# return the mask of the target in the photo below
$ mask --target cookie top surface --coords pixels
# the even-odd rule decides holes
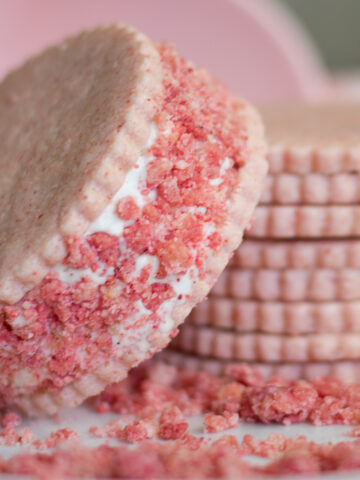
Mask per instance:
[[[48,49],[8,75],[0,85],[0,303],[13,303],[43,278],[50,266],[61,260],[65,254],[63,238],[69,235],[82,235],[88,226],[102,211],[123,182],[125,174],[135,163],[147,140],[155,109],[157,95],[161,92],[161,67],[157,50],[147,38],[129,27],[109,26],[82,33]]]
[[[311,148],[324,148],[328,149],[335,148],[345,150],[355,148],[360,148],[360,103],[342,104],[307,104],[278,105],[264,107],[261,111],[266,127],[269,146],[280,146],[286,148],[298,147]]]

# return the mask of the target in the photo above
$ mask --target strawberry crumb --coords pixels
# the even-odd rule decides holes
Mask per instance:
[[[2,429],[0,432],[0,445],[9,446],[22,445],[31,443],[34,439],[34,435],[29,428],[23,428],[19,431],[16,427],[20,426],[22,421],[21,417],[17,414],[13,412],[7,412],[1,419],[1,423]]]
[[[4,428],[9,427],[16,427],[21,424],[21,419],[19,415],[13,412],[7,412],[1,419],[1,424]]]
[[[77,432],[70,428],[63,428],[51,433],[49,437],[46,441],[48,447],[56,447],[61,445],[66,442],[71,441],[77,440],[81,437],[80,436]]]
[[[76,431],[70,428],[63,428],[52,432],[50,434],[44,441],[38,440],[40,439],[33,440],[33,433],[32,436],[32,446],[39,450],[45,450],[60,447],[68,442],[79,442],[80,436]]]
[[[188,431],[189,425],[180,410],[177,406],[173,406],[164,409],[161,413],[159,423],[159,432],[158,434],[161,439],[168,440],[175,440],[183,437]]]
[[[23,453],[7,460],[3,459],[0,464],[0,473],[29,474],[41,479],[55,478],[59,479],[66,478],[112,478],[164,479],[219,478],[226,479],[259,476],[291,476],[296,474],[311,475],[322,473],[354,471],[360,469],[360,441],[342,442],[335,445],[331,443],[319,444],[307,441],[306,438],[288,439],[280,435],[270,436],[265,440],[260,441],[248,434],[240,444],[233,436],[226,435],[214,442],[202,441],[193,437],[162,443],[151,441],[144,442],[135,448],[124,446],[110,446],[105,444],[95,448],[89,448],[78,444],[69,449],[59,449],[49,453]],[[269,462],[263,466],[256,466],[245,457],[249,454],[267,458]]]
[[[93,437],[102,438],[122,438],[123,434],[123,427],[117,422],[112,421],[107,425],[100,427],[96,425],[89,427],[89,431]]]
[[[207,433],[220,432],[227,429],[232,428],[237,426],[239,422],[239,415],[236,413],[224,412],[224,415],[206,414],[204,419],[204,423]]]
[[[143,420],[137,420],[131,424],[126,426],[123,431],[123,438],[126,442],[131,443],[136,443],[140,442],[144,440],[153,438],[156,434],[157,430],[157,426],[154,422]]]
[[[350,430],[349,435],[355,437],[359,438],[360,436],[360,426],[357,426]]]
[[[3,430],[0,436],[0,443],[10,445],[29,443],[40,450],[53,449],[49,452],[24,453],[0,461],[0,473],[31,474],[38,478],[80,478],[99,477],[103,478],[174,479],[238,478],[252,476],[290,476],[298,474],[311,475],[328,472],[343,472],[360,469],[359,410],[359,384],[344,385],[341,381],[330,378],[317,379],[312,382],[292,381],[279,377],[260,382],[256,371],[247,368],[229,369],[229,376],[217,377],[204,372],[196,373],[153,362],[148,362],[130,373],[125,381],[108,387],[92,404],[98,412],[110,412],[134,414],[137,418],[127,425],[122,425],[119,418],[102,427],[94,426],[89,429],[93,436],[118,441],[121,445],[110,446],[106,443],[96,448],[85,447],[78,441],[79,435],[70,428],[58,429],[43,442],[36,440],[28,429],[16,432],[21,419],[16,414],[8,413],[2,419]],[[239,421],[286,424],[305,420],[316,425],[336,423],[358,425],[348,433],[356,440],[333,443],[316,444],[302,436],[290,439],[280,433],[269,435],[264,441],[246,433],[240,442],[234,435],[223,435],[214,441],[211,433],[238,426]],[[210,434],[207,438],[199,438],[189,433],[189,426],[185,416],[203,413],[206,431]],[[268,459],[265,464],[256,465],[248,460],[247,455]],[[77,440],[69,448],[67,440]],[[129,446],[123,443],[137,444]]]
[[[247,365],[237,365],[227,370],[228,376],[217,377],[205,372],[192,372],[157,362],[151,362],[134,369],[125,381],[108,387],[95,401],[94,406],[98,412],[109,412],[133,414],[143,418],[160,414],[162,423],[178,423],[184,421],[183,415],[209,414],[224,417],[236,414],[241,421],[250,422],[289,424],[299,422],[308,422],[315,425],[358,425],[360,421],[360,384],[344,384],[338,379],[327,378],[319,379],[310,382],[302,380],[291,381],[278,377],[265,381],[254,367]]]
[[[235,380],[240,383],[247,386],[262,386],[264,383],[264,379],[260,371],[254,367],[250,365],[246,364],[240,364],[238,365],[231,365],[227,368],[226,373],[227,375]]]

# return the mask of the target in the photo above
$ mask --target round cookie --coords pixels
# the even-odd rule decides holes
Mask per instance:
[[[167,45],[155,45],[148,38],[129,27],[114,25],[85,32],[50,48],[8,75],[0,85],[0,352],[0,392],[3,403],[14,403],[27,410],[53,413],[61,407],[75,405],[126,375],[128,370],[164,347],[193,306],[204,297],[238,245],[260,194],[262,181],[266,171],[263,131],[258,115],[248,104],[234,97],[203,70],[190,66]]]
[[[266,380],[276,375],[290,380],[296,380],[300,379],[309,380],[313,380],[319,377],[335,377],[339,378],[346,383],[356,383],[360,381],[360,361],[333,361],[331,362],[312,362],[290,363],[283,362],[279,363],[260,363],[256,362],[250,364],[258,369]],[[222,375],[226,375],[228,368],[234,365],[241,364],[241,362],[204,358],[186,354],[168,348],[158,354],[157,358],[170,365],[183,368],[192,371],[204,371],[217,376]]]
[[[273,301],[277,300],[286,301],[325,301],[348,300],[360,300],[360,269],[285,269],[281,270],[265,269],[248,269],[226,268],[210,292],[210,297],[222,297],[226,296],[239,299]]]
[[[303,175],[299,175],[286,173],[280,173],[271,175],[266,178],[264,189],[261,196],[260,204],[295,205],[327,205],[358,204],[360,200],[360,178],[359,174],[351,173],[339,173],[331,175],[327,175],[316,173],[311,173]]]
[[[270,173],[290,173],[302,175],[316,172],[326,174],[360,172],[360,104],[353,102],[341,104],[322,103],[282,105],[270,106],[262,109],[269,145],[269,152],[268,156]]]
[[[360,301],[332,302],[265,302],[236,300],[229,298],[208,298],[197,306],[191,313],[186,321],[187,325],[207,326],[241,332],[258,332],[278,334],[338,333],[343,332],[351,332],[360,333]]]
[[[360,240],[351,239],[321,240],[271,241],[265,240],[247,239],[242,242],[241,247],[236,250],[231,260],[229,265],[233,267],[249,269],[259,269],[263,268],[270,269],[329,269],[360,268]]]
[[[250,333],[242,333],[207,327],[199,327],[185,324],[171,343],[171,347],[183,352],[195,354],[201,357],[210,357],[218,359],[235,360],[250,362],[296,362],[319,361],[352,360],[360,360],[360,333],[330,333],[295,335],[284,335],[266,334],[254,332]]]
[[[246,234],[247,238],[276,238],[280,239],[291,238],[305,239],[306,238],[323,238],[356,237],[360,237],[360,205],[332,206],[275,206],[261,205],[257,207],[254,217],[254,220]]]

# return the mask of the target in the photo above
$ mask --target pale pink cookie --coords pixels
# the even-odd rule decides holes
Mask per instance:
[[[266,178],[264,189],[260,201],[261,204],[274,204],[293,205],[297,204],[308,205],[329,205],[356,204],[360,202],[360,175],[353,173],[339,173],[331,175],[312,173],[300,175],[285,173],[280,173],[271,175]]]
[[[171,343],[171,347],[183,352],[195,354],[204,357],[209,357],[218,359],[235,360],[254,362],[281,362],[355,360],[360,360],[360,333],[328,333],[297,335],[285,335],[267,334],[255,332],[251,333],[242,333],[202,326],[201,327],[185,324]]]
[[[339,378],[346,383],[354,383],[360,381],[360,361],[330,361],[328,362],[311,362],[289,363],[284,362],[276,363],[266,362],[268,363],[249,363],[259,370],[266,380],[274,376],[279,376],[286,379],[293,380],[301,379],[308,380],[313,380],[320,377],[335,377]],[[168,348],[158,354],[157,358],[168,364],[188,370],[193,371],[204,371],[214,375],[226,375],[227,370],[230,366],[242,364],[241,362],[222,360],[211,358],[204,358],[186,354]]]
[[[332,206],[288,206],[260,205],[256,210],[253,223],[245,235],[249,238],[303,238],[360,237],[360,205]]]
[[[191,313],[185,323],[201,326],[208,326],[242,332],[258,332],[282,334],[331,333],[350,332],[360,333],[360,301],[330,302],[265,302],[236,300],[229,298],[209,298],[198,305]]]
[[[71,406],[100,391],[108,384],[124,377],[129,369],[165,346],[193,306],[205,296],[240,241],[259,196],[266,167],[262,125],[256,112],[246,103],[234,97],[207,73],[188,64],[167,45],[158,46],[132,28],[114,25],[84,32],[51,48],[8,75],[0,86],[0,266],[0,395],[5,403],[15,403],[28,410],[40,410],[51,413],[64,406]]]
[[[278,300],[285,301],[322,301],[345,300],[360,300],[360,270],[347,268],[343,269],[284,269],[280,270],[268,269],[248,269],[226,268],[210,292],[211,297],[227,296],[240,299],[272,301]]]
[[[354,268],[360,268],[360,240],[345,240],[341,239],[331,240],[321,240],[281,241],[255,240],[246,239],[236,251],[230,262],[230,266],[241,268],[256,269],[260,268],[277,269],[327,268],[331,269]]]
[[[360,172],[360,105],[356,103],[332,104],[323,104],[319,103],[311,104],[305,104],[279,105],[264,108],[262,112],[265,123],[269,145],[269,152],[268,156],[270,173],[293,173],[302,175],[316,172],[326,174]]]

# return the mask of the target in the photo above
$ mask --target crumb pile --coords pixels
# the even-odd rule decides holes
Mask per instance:
[[[218,431],[235,425],[233,415],[245,422],[277,423],[287,425],[298,422],[309,422],[314,425],[332,425],[336,424],[353,425],[360,423],[360,383],[345,384],[338,378],[318,378],[310,382],[302,380],[289,380],[276,376],[265,381],[259,370],[247,364],[228,365],[227,376],[215,376],[205,372],[193,372],[158,363],[138,367],[125,381],[108,387],[95,401],[96,411],[104,413],[110,411],[121,414],[134,414],[144,419],[154,419],[157,414],[170,407],[176,408],[184,415],[189,416],[205,414],[205,422],[209,431]]]
[[[0,461],[0,472],[16,474],[32,474],[39,478],[136,478],[140,479],[201,478],[246,478],[258,474],[273,476],[346,471],[360,468],[360,442],[357,438],[336,444],[318,444],[300,436],[294,440],[281,433],[269,435],[266,440],[260,440],[251,435],[244,435],[241,442],[230,432],[213,438],[195,436],[189,431],[188,416],[203,414],[204,433],[213,433],[236,427],[241,429],[241,422],[281,423],[310,422],[315,425],[345,424],[353,426],[349,436],[359,437],[360,384],[344,385],[339,379],[324,378],[311,381],[289,381],[278,377],[265,381],[259,371],[246,365],[229,366],[227,377],[216,377],[207,373],[197,373],[176,369],[160,363],[149,363],[133,371],[127,380],[109,387],[90,404],[99,414],[109,412],[135,415],[135,419],[126,425],[122,416],[102,427],[94,425],[90,429],[91,435],[104,439],[104,443],[95,448],[85,447],[75,430],[68,428],[55,431],[44,442],[31,438],[31,432],[25,432],[37,451],[33,453],[26,452]],[[22,420],[12,412],[2,418],[3,431],[1,435],[2,443],[14,444],[23,440],[16,430]],[[266,459],[265,464],[257,465],[248,459],[249,455]],[[108,444],[111,439],[119,444]]]

